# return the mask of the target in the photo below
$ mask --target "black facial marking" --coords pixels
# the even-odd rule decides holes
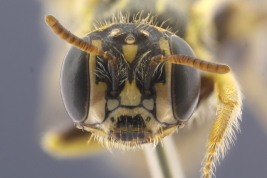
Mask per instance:
[[[133,117],[131,116],[120,116],[117,123],[117,128],[132,128],[130,129],[135,128],[144,129],[146,127],[143,119],[141,116],[142,115],[137,115]]]

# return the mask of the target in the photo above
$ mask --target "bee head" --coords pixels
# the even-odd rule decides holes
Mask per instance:
[[[47,22],[51,27],[61,38],[74,45],[69,51],[66,56],[62,67],[61,78],[61,90],[63,101],[67,111],[77,128],[89,131],[100,142],[108,147],[113,146],[120,148],[140,148],[142,144],[152,142],[156,143],[179,128],[184,126],[193,113],[198,103],[200,86],[200,76],[197,69],[210,72],[221,73],[225,73],[229,71],[228,66],[207,62],[194,57],[194,53],[189,45],[182,39],[170,32],[166,30],[148,23],[117,23],[104,26],[91,32],[81,39],[72,34],[61,26],[57,20],[51,16],[47,16]]]

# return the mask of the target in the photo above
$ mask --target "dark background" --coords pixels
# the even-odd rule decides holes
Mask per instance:
[[[39,86],[39,80],[41,76],[42,65],[46,62],[44,56],[48,50],[43,39],[44,35],[40,28],[40,22],[43,18],[41,15],[41,4],[37,1],[26,0],[22,1],[0,1],[0,36],[0,109],[1,116],[0,131],[0,178],[23,177],[36,177],[45,178],[62,177],[66,178],[77,177],[127,177],[127,173],[118,173],[119,165],[112,165],[106,161],[103,156],[94,156],[89,159],[75,160],[57,160],[49,156],[42,151],[39,145],[38,132],[36,125],[40,95]],[[253,177],[262,178],[266,177],[267,173],[266,164],[267,166],[267,142],[266,135],[261,128],[244,100],[245,105],[243,113],[243,120],[241,124],[242,133],[237,135],[237,140],[225,158],[217,168],[216,175],[217,178],[231,177],[236,178],[248,178]]]

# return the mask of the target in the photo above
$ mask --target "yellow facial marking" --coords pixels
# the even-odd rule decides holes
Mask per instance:
[[[141,100],[141,94],[139,90],[136,85],[136,80],[133,80],[130,84],[128,80],[127,82],[126,80],[124,88],[121,93],[120,95],[121,97],[121,105],[131,106],[135,106],[140,104]]]
[[[171,55],[170,51],[169,42],[166,40],[160,39],[159,41],[160,49],[164,50],[166,56]]]
[[[159,104],[156,105],[156,113],[158,120],[163,119],[169,123],[173,124],[177,122],[174,118],[172,109],[172,105],[171,100],[172,102],[171,94],[169,94],[171,89],[171,64],[167,62],[166,64],[165,62],[165,71],[166,79],[165,77],[166,82],[163,84],[164,83],[159,83],[155,84],[155,88],[157,93],[156,103],[161,103]],[[169,44],[167,40],[162,40],[162,39],[159,41],[160,49],[163,49],[166,55],[170,55]]]
[[[107,102],[107,107],[110,112],[112,110],[119,106],[119,101],[116,99],[109,99]]]
[[[132,62],[135,58],[137,53],[138,47],[137,45],[123,45],[122,48],[124,57],[126,60],[127,61],[130,63],[132,63]]]
[[[145,99],[145,101],[144,99],[142,103],[145,108],[151,110],[154,108],[154,102],[153,101],[155,100],[151,99]]]
[[[103,108],[105,108],[106,101],[104,95],[105,97],[105,94],[107,87],[106,83],[102,82],[99,82],[97,85],[96,82],[95,72],[96,64],[96,60],[95,55],[91,54],[90,55],[89,71],[90,81],[90,103],[88,117],[87,121],[90,121],[90,123],[86,122],[87,124],[94,123],[102,122],[103,118],[105,118],[105,112]],[[103,47],[102,46],[101,40],[94,40],[91,43],[99,48]]]

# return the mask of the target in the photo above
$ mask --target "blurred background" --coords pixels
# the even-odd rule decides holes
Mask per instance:
[[[56,79],[49,87],[44,81],[53,78],[59,78],[60,71],[56,71],[55,77],[52,69],[47,66],[53,65],[53,60],[57,60],[54,65],[60,66],[67,48],[66,44],[57,38],[53,39],[51,31],[45,26],[44,17],[50,7],[52,13],[62,13],[61,9],[53,9],[51,5],[44,11],[44,4],[36,0],[13,1],[0,1],[0,33],[1,37],[0,50],[0,111],[1,115],[0,134],[0,177],[36,177],[41,178],[52,177],[62,177],[66,178],[77,177],[121,178],[142,177],[148,177],[148,171],[142,151],[134,152],[122,152],[115,150],[113,154],[106,151],[81,159],[57,159],[44,152],[40,145],[40,138],[47,129],[54,127],[62,121],[67,124],[70,120],[63,107],[59,91],[59,84]],[[236,77],[240,82],[245,96],[243,113],[241,125],[241,133],[237,134],[237,139],[225,158],[216,169],[216,178],[232,177],[237,178],[251,177],[264,178],[267,174],[267,151],[267,107],[266,100],[267,86],[266,82],[267,76],[266,70],[267,66],[267,28],[266,1],[257,0],[254,7],[248,3],[253,1],[244,1],[234,6],[223,6],[217,18],[224,22],[223,26],[218,26],[220,30],[220,49],[218,55],[220,59],[230,65],[236,72]],[[194,165],[183,164],[187,177],[199,177],[199,171],[202,155],[199,155]],[[194,137],[189,137],[188,142],[194,142]],[[225,17],[226,14],[230,15],[231,19]],[[193,154],[195,147],[191,148]],[[54,8],[60,8],[56,4]],[[58,120],[53,122],[50,120]]]

